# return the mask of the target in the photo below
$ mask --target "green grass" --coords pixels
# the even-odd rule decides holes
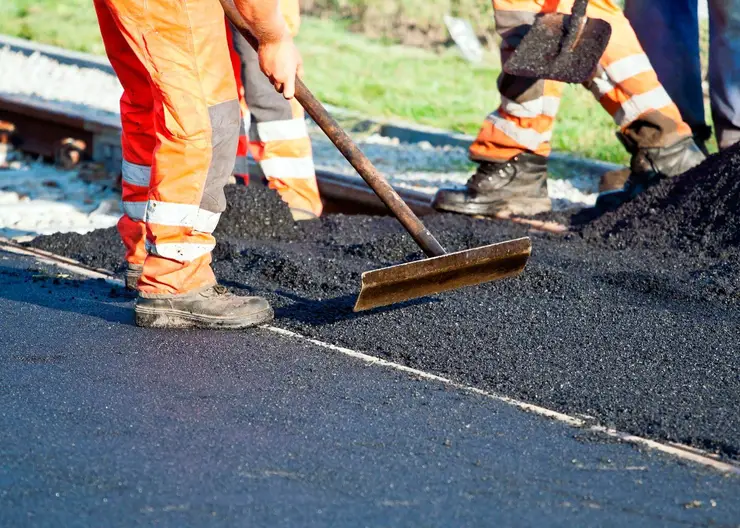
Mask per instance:
[[[0,0],[0,33],[81,51],[99,54],[105,54],[98,28],[92,0]]]
[[[483,65],[472,66],[460,58],[455,50],[438,53],[415,48],[392,45],[349,32],[342,22],[305,18],[298,41],[306,63],[306,80],[319,98],[328,103],[356,111],[368,116],[404,120],[475,135],[483,118],[499,104],[496,84],[499,68],[497,55],[489,52]],[[81,51],[103,54],[103,49],[91,0],[5,0],[0,3],[0,32]],[[562,103],[553,142],[555,149],[604,160],[624,163],[629,158],[614,137],[615,128],[611,120],[589,93],[580,87],[568,87]]]
[[[347,33],[341,25],[332,21],[307,19],[303,25],[298,41],[306,63],[306,80],[320,98],[330,104],[355,110],[374,117],[396,118],[460,132],[475,134],[485,116],[497,107],[499,99],[496,83],[500,68],[496,54],[488,54],[483,65],[473,66],[461,59],[455,50],[438,53],[414,48],[384,44],[356,34]],[[553,142],[556,149],[613,162],[626,162],[628,157],[614,136],[615,126],[608,115],[584,88],[577,86],[568,88],[563,99]]]

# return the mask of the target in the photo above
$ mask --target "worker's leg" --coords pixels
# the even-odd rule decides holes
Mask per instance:
[[[682,118],[678,109],[658,79],[657,75],[629,23],[621,10],[610,0],[590,0],[588,16],[605,19],[612,27],[612,36],[601,60],[595,78],[586,85],[612,117],[620,128],[619,137],[632,155],[629,177],[624,187],[612,193],[602,194],[597,202],[598,207],[611,208],[631,199],[664,176],[675,176],[699,164],[705,157],[694,141],[691,128]]]
[[[122,178],[122,193],[123,215],[117,225],[126,250],[125,257],[128,265],[127,278],[127,286],[135,288],[142,270],[147,253],[145,248],[146,230],[144,215],[148,198],[150,171],[155,144],[154,115],[154,103],[149,74],[123,36],[109,10],[101,0],[95,0],[95,7],[105,47],[111,63],[124,88],[120,104],[122,127],[122,147],[123,155]]]
[[[564,84],[556,81],[528,79],[509,75],[502,72],[498,80],[501,103],[498,109],[487,117],[470,149],[470,156],[473,161],[503,162],[525,152],[546,156],[551,152],[550,142]],[[533,0],[493,0],[496,28],[502,39],[500,51],[502,64],[510,57],[533,22],[538,12],[554,11],[554,6],[542,6]]]
[[[238,128],[238,106],[233,76],[223,74],[230,70],[223,18],[217,0],[104,0],[115,22],[149,74],[154,101],[154,122],[157,134],[152,161],[147,205],[143,215],[147,228],[147,255],[139,290],[146,295],[174,295],[213,285],[215,281],[210,265],[210,252],[215,242],[211,234],[225,205],[223,188],[233,166]]]
[[[434,198],[434,207],[440,210],[477,215],[534,214],[551,209],[547,189],[546,158],[551,150],[550,141],[563,87],[563,83],[547,80],[536,80],[517,77],[502,73],[497,80],[502,104],[487,117],[469,151],[470,157],[478,166],[475,173],[468,181],[465,188],[441,188]],[[493,0],[497,32],[502,36],[501,51],[502,64],[507,60],[528,30],[538,12],[553,11],[558,2],[549,2],[544,6],[536,0]]]
[[[708,140],[708,131],[705,118],[699,44],[698,0],[627,0],[624,12],[650,61],[661,83],[678,108],[681,115],[699,140],[704,141]]]
[[[740,0],[709,0],[710,28],[710,61],[709,68],[711,109],[720,148],[726,148],[740,141]]]
[[[678,110],[658,78],[628,21],[619,7],[609,0],[590,0],[588,16],[605,19],[612,27],[612,37],[600,62],[596,77],[588,85],[601,104],[612,116],[623,133],[641,146],[666,146],[691,134],[690,128],[683,120]]]
[[[275,189],[289,206],[294,217],[303,219],[320,215],[323,208],[318,188],[312,154],[311,142],[307,132],[303,109],[296,100],[286,101],[274,88],[267,78],[260,70],[257,54],[240,34],[233,32],[234,46],[240,56],[242,68],[242,79],[249,119],[250,152],[257,162],[268,181],[270,188]],[[290,26],[297,29],[297,21],[286,16]],[[284,15],[288,6],[296,2],[282,2]]]
[[[146,70],[153,100],[155,142],[137,145],[141,150],[136,164],[128,166],[136,188],[143,188],[148,181],[147,201],[125,201],[129,219],[143,218],[146,225],[146,256],[138,286],[139,294],[135,307],[136,323],[141,326],[163,327],[243,328],[263,323],[274,317],[269,304],[263,298],[234,296],[216,284],[210,265],[211,251],[215,243],[212,233],[226,204],[223,188],[233,170],[239,117],[235,83],[229,72],[229,59],[222,11],[217,0],[95,0],[103,22],[100,27],[106,33],[115,31],[108,23],[112,20],[128,46],[120,47],[112,37],[105,44],[114,64],[118,55],[126,56],[133,52]],[[135,110],[123,118],[131,128],[137,123]],[[121,80],[125,91],[137,83],[125,75]]]
[[[234,37],[236,33],[228,19],[225,19],[227,40],[232,67],[237,90],[240,109],[240,128],[237,149],[236,161],[233,173],[237,181],[244,184],[249,184],[249,178],[248,159],[249,149],[249,131],[251,123],[251,118],[249,110],[246,104],[245,93],[241,75],[242,66],[241,59],[238,52],[234,46]]]

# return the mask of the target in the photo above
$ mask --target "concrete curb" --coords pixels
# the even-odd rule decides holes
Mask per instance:
[[[434,146],[442,147],[447,146],[467,149],[475,139],[473,136],[451,132],[435,128],[394,122],[392,123],[380,123],[380,135],[395,138],[404,143],[416,143],[427,142]],[[623,166],[616,164],[588,158],[584,158],[560,152],[553,152],[550,157],[553,161],[581,167],[586,165],[595,171],[605,172],[622,168]]]
[[[474,136],[462,134],[427,126],[398,121],[387,121],[381,118],[368,118],[357,113],[327,104],[326,108],[335,116],[360,119],[377,127],[381,136],[398,139],[402,143],[414,144],[426,142],[436,147],[450,147],[467,149],[475,139]],[[551,160],[571,167],[575,170],[600,173],[621,169],[625,167],[617,164],[594,159],[581,157],[561,152],[553,152],[550,156]]]

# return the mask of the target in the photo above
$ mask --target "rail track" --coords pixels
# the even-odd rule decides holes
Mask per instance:
[[[122,157],[120,143],[121,125],[117,116],[101,112],[92,114],[61,103],[21,94],[11,94],[0,92],[0,134],[4,134],[5,141],[13,143],[17,149],[30,154],[46,158],[67,169],[71,169],[81,163],[90,162],[102,169],[111,178],[119,177]],[[318,166],[317,179],[327,212],[375,214],[386,214],[385,207],[368,186],[358,177],[354,177]],[[114,73],[105,59],[82,53],[72,52],[55,47],[3,36],[0,40],[0,48],[6,47],[26,55],[41,54],[62,64],[101,70],[107,73]],[[408,188],[396,187],[398,192],[417,214],[427,214],[432,212],[429,195]],[[259,168],[255,165],[249,169],[252,176],[260,177]]]

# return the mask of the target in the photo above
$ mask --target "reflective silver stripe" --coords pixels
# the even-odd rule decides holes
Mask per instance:
[[[247,136],[247,132],[250,130],[251,124],[251,113],[246,113],[246,115],[243,115],[240,124],[240,129],[239,136]]]
[[[154,223],[162,225],[184,227],[191,227],[195,230],[211,234],[220,220],[220,214],[205,210],[193,205],[175,204],[151,200],[147,202],[122,202],[124,213],[132,219],[137,220],[144,220],[148,223]]]
[[[600,69],[600,74],[591,80],[589,88],[595,97],[599,99],[613,90],[623,81],[646,71],[650,71],[652,67],[646,55],[640,54],[621,59],[611,64],[604,69]]]
[[[145,218],[147,223],[153,223],[163,225],[185,227],[191,227],[198,231],[210,233],[215,229],[220,217],[220,213],[216,213],[202,209],[195,205],[187,204],[180,204],[150,200],[147,207]]]
[[[260,166],[267,177],[271,177],[283,179],[286,178],[292,178],[296,179],[303,178],[311,178],[315,177],[315,169],[312,157],[296,158],[275,157],[264,160],[260,162]]]
[[[192,227],[199,210],[198,205],[170,203],[152,200],[149,200],[145,217],[146,223],[154,223],[162,225],[175,226]]]
[[[265,142],[287,140],[294,140],[308,137],[306,122],[302,117],[296,119],[257,123],[256,130],[258,135],[259,141]]]
[[[199,244],[177,243],[153,244],[147,240],[146,245],[146,249],[151,254],[181,262],[190,262],[212,251],[216,244]]]
[[[555,117],[559,108],[560,98],[553,96],[543,96],[533,100],[524,102],[517,102],[502,96],[501,99],[501,109],[510,115],[521,118],[534,118],[543,115],[551,117]]]
[[[151,167],[147,165],[137,165],[123,160],[122,165],[122,177],[123,181],[129,184],[144,187],[148,187],[150,182],[151,172]]]
[[[199,209],[193,225],[193,229],[200,232],[209,233],[213,233],[219,221],[221,214],[208,211],[203,209]]]
[[[596,98],[598,100],[616,88],[616,84],[611,81],[606,72],[602,70],[599,76],[593,78],[589,85],[589,89]]]
[[[621,107],[614,115],[614,121],[621,127],[627,126],[641,115],[650,110],[657,110],[672,104],[672,100],[664,88],[661,86],[643,94],[634,95],[628,100],[623,103]]]
[[[648,58],[645,54],[637,54],[620,59],[605,67],[604,68],[610,79],[615,83],[620,83],[641,73],[652,70],[652,66]]]
[[[147,203],[146,201],[140,202],[133,202],[123,201],[122,204],[123,211],[127,216],[133,220],[138,220],[143,221],[145,216],[146,211]]]
[[[513,122],[501,117],[496,111],[486,118],[494,124],[495,128],[501,131],[520,145],[532,151],[536,151],[540,146],[550,141],[552,137],[552,130],[542,133],[540,133],[535,130],[526,128],[522,128],[518,126]]]

